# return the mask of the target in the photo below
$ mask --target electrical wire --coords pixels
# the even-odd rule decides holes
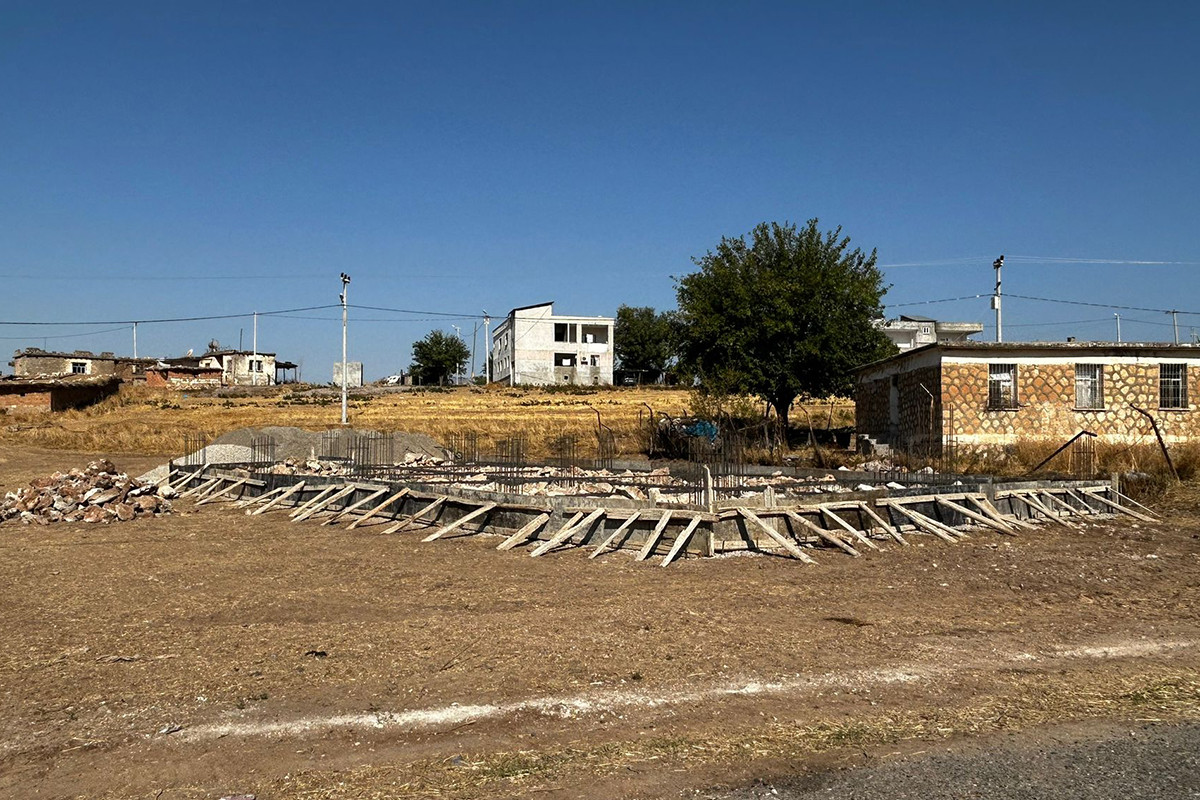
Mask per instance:
[[[337,308],[341,308],[340,304],[329,304],[301,308],[231,314],[170,318],[138,319],[123,320],[85,321],[78,320],[59,322],[37,321],[0,321],[0,325],[17,326],[52,326],[75,325],[133,325],[203,321],[245,318],[250,318],[254,316],[273,316],[290,313]]]

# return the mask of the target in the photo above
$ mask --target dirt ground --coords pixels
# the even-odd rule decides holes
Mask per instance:
[[[665,569],[618,552],[591,561],[578,549],[531,560],[527,550],[496,552],[494,537],[463,537],[423,544],[416,533],[384,536],[377,525],[347,531],[274,513],[253,517],[219,502],[166,517],[110,525],[0,526],[0,796],[214,798],[243,792],[266,798],[462,797],[611,798],[690,797],[763,779],[862,764],[944,740],[1078,719],[1200,719],[1200,519],[1179,511],[1162,523],[1111,520],[1076,531],[1050,527],[1009,539],[980,531],[957,545],[922,537],[857,559],[822,551],[816,567],[767,555],[685,560]],[[0,492],[57,468],[81,465],[96,455],[0,449]],[[137,475],[159,459],[108,454],[117,465]]]

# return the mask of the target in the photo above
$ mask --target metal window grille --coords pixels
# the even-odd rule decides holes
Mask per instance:
[[[87,362],[72,362],[72,374],[86,374],[87,370]]]
[[[1188,407],[1186,369],[1186,364],[1160,364],[1160,408],[1181,409]]]
[[[1017,366],[1013,364],[991,364],[989,368],[988,401],[988,407],[992,409],[1016,409],[1018,404],[1017,391]]]
[[[1075,364],[1075,407],[1081,409],[1104,409],[1103,386],[1103,367],[1099,364]]]

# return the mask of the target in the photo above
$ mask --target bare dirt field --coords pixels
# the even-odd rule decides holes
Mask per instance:
[[[817,567],[767,555],[685,560],[665,569],[617,552],[590,562],[581,550],[531,560],[523,549],[497,553],[494,538],[475,536],[421,544],[419,532],[385,536],[369,525],[350,532],[277,514],[249,517],[220,502],[194,509],[181,502],[176,515],[112,525],[0,526],[0,796],[212,798],[244,792],[263,798],[696,797],[775,776],[793,776],[915,752],[962,737],[1086,719],[1169,720],[1200,719],[1200,519],[1182,509],[1156,525],[1115,520],[1076,531],[1048,527],[1010,539],[979,532],[957,545],[915,536],[918,545],[850,558],[828,553]],[[0,448],[0,490],[96,455]],[[136,474],[158,459],[108,454],[118,466]]]

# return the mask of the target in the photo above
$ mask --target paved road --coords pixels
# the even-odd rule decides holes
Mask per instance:
[[[710,795],[716,800],[963,800],[982,798],[989,800],[1171,800],[1200,797],[1200,723],[1174,725],[1152,724],[1107,725],[1099,729],[1066,728],[963,744],[949,753],[939,744],[939,752],[912,756],[873,766],[812,775],[760,785],[726,794]]]

